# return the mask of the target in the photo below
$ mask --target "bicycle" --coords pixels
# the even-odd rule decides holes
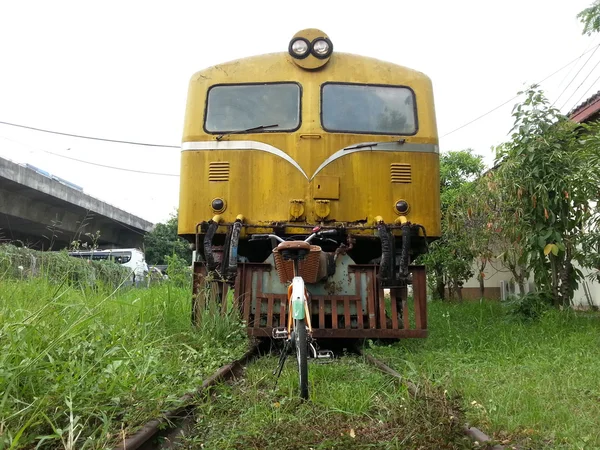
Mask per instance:
[[[281,354],[278,366],[274,373],[278,379],[283,369],[284,364],[291,346],[295,346],[298,365],[300,394],[301,399],[309,399],[308,378],[308,350],[311,349],[314,358],[332,358],[332,352],[324,351],[321,355],[316,347],[312,338],[312,328],[308,298],[309,294],[305,286],[305,282],[300,273],[299,264],[309,253],[311,249],[310,243],[313,239],[338,234],[337,230],[321,230],[317,226],[305,240],[286,240],[274,234],[255,234],[251,236],[251,241],[273,239],[279,242],[276,248],[284,260],[293,262],[293,277],[288,288],[288,320],[287,327],[274,328],[272,337],[276,339],[286,339],[284,348]]]

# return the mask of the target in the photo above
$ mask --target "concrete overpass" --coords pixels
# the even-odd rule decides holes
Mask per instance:
[[[82,189],[66,181],[4,159],[0,157],[0,241],[19,240],[32,248],[57,250],[68,246],[75,240],[90,242],[86,234],[100,232],[98,242],[100,246],[117,248],[142,247],[144,234],[152,229],[153,224],[149,222],[83,193]]]

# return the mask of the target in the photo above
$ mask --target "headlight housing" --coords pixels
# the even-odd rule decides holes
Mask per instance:
[[[314,70],[322,67],[326,65],[332,55],[333,49],[332,43],[327,34],[321,30],[313,28],[309,28],[296,33],[288,43],[288,47],[289,59],[302,69],[309,70]]]
[[[328,38],[319,37],[319,38],[314,39],[311,45],[312,49],[312,53],[316,58],[320,59],[324,59],[328,58],[331,54],[333,50],[333,46],[331,42]]]
[[[220,213],[225,211],[226,207],[226,203],[224,199],[220,198],[216,198],[211,201],[211,206],[212,210],[216,213]]]
[[[402,200],[399,200],[395,203],[394,208],[397,214],[403,215],[407,214],[410,208],[410,206],[406,200],[400,199]]]
[[[297,59],[304,59],[310,54],[311,46],[310,42],[306,38],[299,38],[293,39],[290,43],[289,48],[289,52],[291,56]]]

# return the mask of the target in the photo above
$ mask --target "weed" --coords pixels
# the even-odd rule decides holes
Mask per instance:
[[[483,302],[455,304],[434,302],[429,304],[429,337],[424,340],[406,340],[387,347],[377,346],[368,350],[381,358],[408,378],[419,376],[426,378],[435,385],[444,386],[452,395],[460,395],[467,420],[502,441],[517,442],[524,448],[600,449],[600,436],[597,425],[600,408],[597,374],[600,370],[597,348],[600,343],[600,314],[548,309],[534,321],[515,320],[510,306],[496,302]]]
[[[106,448],[163,411],[178,406],[178,397],[201,384],[203,379],[223,364],[239,356],[246,350],[247,342],[239,323],[233,317],[207,316],[204,324],[195,329],[190,326],[190,291],[167,282],[149,289],[132,289],[116,292],[100,287],[95,289],[77,288],[71,283],[55,283],[48,276],[24,279],[0,279],[0,448]]]
[[[312,363],[310,367],[311,401],[305,402],[298,399],[297,372],[293,362],[288,362],[277,387],[272,372],[276,364],[276,357],[265,358],[248,367],[246,377],[230,385],[221,385],[203,400],[197,410],[195,431],[182,443],[185,448],[256,449],[346,449],[350,448],[399,449],[429,448],[444,449],[472,448],[449,411],[458,407],[443,391],[429,384],[422,384],[422,395],[415,399],[392,378],[378,372],[371,366],[367,366],[360,358],[348,356],[329,364]]]
[[[189,267],[189,263],[185,260],[173,252],[172,256],[165,256],[168,265],[167,274],[170,280],[178,286],[185,287],[191,290],[192,286],[192,273]]]
[[[59,284],[66,282],[78,288],[88,288],[94,285],[99,285],[114,288],[122,284],[123,280],[130,276],[130,270],[110,261],[90,261],[73,258],[66,251],[54,252],[40,252],[23,247],[19,247],[9,244],[1,244],[0,249],[0,280],[15,279],[22,279],[34,277],[42,277]]]
[[[540,320],[543,315],[550,310],[551,306],[552,297],[544,293],[532,292],[525,295],[511,299],[509,303],[509,314],[518,320],[527,321],[533,321]]]

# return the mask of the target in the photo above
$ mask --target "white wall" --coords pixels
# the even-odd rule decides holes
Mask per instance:
[[[600,283],[594,280],[589,278],[589,275],[598,271],[578,267],[583,273],[585,277],[579,284],[578,289],[575,291],[573,301],[574,307],[583,308],[590,307],[590,300],[594,306],[600,306]],[[488,263],[484,271],[485,275],[485,288],[496,288],[500,287],[500,282],[513,283],[512,273],[498,260],[494,259],[491,263]],[[463,288],[479,288],[479,282],[477,279],[478,268],[476,262],[473,267],[474,276],[465,282]],[[526,289],[527,292],[529,287],[533,287],[533,276],[531,276]],[[517,294],[518,292],[518,286],[514,285],[512,287]]]
[[[600,283],[588,277],[591,273],[595,273],[598,271],[584,268],[580,268],[585,277],[579,284],[578,289],[575,291],[573,301],[575,307],[590,307],[590,302],[596,306],[600,306]]]
[[[485,277],[484,276],[485,287],[496,288],[500,287],[500,281],[508,281],[512,280],[512,273],[506,268],[505,268],[499,260],[494,259],[490,262],[488,262],[484,271]],[[462,288],[479,288],[479,282],[477,278],[478,272],[479,274],[478,262],[474,262],[472,271],[475,275],[464,284]]]

